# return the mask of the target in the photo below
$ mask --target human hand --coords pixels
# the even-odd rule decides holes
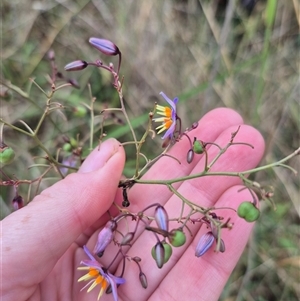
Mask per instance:
[[[78,172],[69,176],[45,190],[27,206],[11,214],[1,222],[2,236],[2,300],[96,300],[99,292],[96,288],[90,292],[80,291],[83,284],[76,281],[84,274],[76,269],[86,256],[82,249],[82,245],[87,245],[90,250],[94,248],[99,230],[108,220],[107,210],[111,207],[113,200],[121,204],[121,195],[117,188],[123,168],[125,156],[122,148],[117,141],[111,139],[101,144],[100,151],[94,150],[85,161]],[[234,226],[232,230],[221,232],[226,246],[225,253],[215,253],[212,247],[202,258],[195,258],[195,249],[199,239],[206,231],[197,225],[188,225],[194,236],[187,235],[187,242],[183,247],[174,249],[172,256],[162,269],[157,269],[156,264],[149,252],[155,242],[148,231],[137,237],[128,253],[142,258],[140,264],[148,280],[148,288],[144,290],[139,283],[136,266],[127,268],[123,276],[127,282],[118,288],[119,300],[217,300],[232,270],[236,264],[246,244],[253,225],[241,220],[233,210],[221,209],[217,211],[230,218]],[[232,177],[218,177],[202,177],[179,184],[175,188],[188,199],[207,207],[231,207],[236,209],[241,202],[252,198],[247,190],[237,191],[242,187],[239,179]],[[237,145],[229,148],[213,167],[212,171],[241,171],[255,167],[261,159],[264,149],[264,143],[260,134],[250,126],[243,125],[236,136],[238,141],[250,143],[254,146],[254,150],[244,145]],[[208,142],[215,142],[221,145],[227,144],[231,135],[243,121],[237,113],[228,109],[216,109],[205,115],[191,135]],[[169,179],[203,171],[204,158],[197,155],[191,164],[186,163],[188,141],[183,139],[172,147],[169,153],[181,161],[180,165],[167,156],[162,158],[145,174],[144,179]],[[138,212],[152,203],[161,203],[166,209],[170,217],[178,216],[182,203],[165,186],[135,184],[129,192],[130,211]],[[112,243],[107,248],[103,257],[98,260],[103,266],[107,266],[115,255],[115,247]],[[210,157],[217,153],[217,149],[211,146],[208,151]],[[100,300],[112,300],[112,296],[104,294]],[[110,212],[116,212],[116,208],[111,208]]]

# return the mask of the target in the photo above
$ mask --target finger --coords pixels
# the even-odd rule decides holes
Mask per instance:
[[[58,182],[33,199],[29,205],[13,213],[2,221],[3,235],[2,241],[4,246],[2,255],[3,263],[3,268],[6,272],[6,277],[13,279],[11,291],[17,294],[18,281],[22,281],[22,288],[40,282],[49,272],[71,244],[84,230],[95,222],[101,215],[105,213],[112,203],[124,165],[124,150],[115,139],[109,139],[101,145],[100,150],[95,149],[83,164],[78,173],[69,175],[63,180]],[[26,271],[25,279],[22,271]]]
[[[239,132],[239,141],[250,143],[255,145],[255,150],[246,145],[235,145],[229,148],[212,167],[211,171],[240,171],[249,169],[257,165],[262,156],[264,148],[264,143],[260,134],[253,128],[243,125]],[[206,176],[206,177],[185,181],[178,187],[178,192],[184,196],[188,200],[205,207],[212,207],[223,193],[232,186],[240,183],[239,177],[234,177]],[[151,247],[155,244],[155,239],[148,233],[143,233],[137,240],[130,250],[130,255],[135,256],[139,256],[143,259],[141,264],[143,271],[147,272],[147,276],[149,280],[149,286],[144,295],[154,290],[159,284],[179,258],[192,241],[191,237],[187,234],[187,243],[181,248],[173,250],[173,254],[167,265],[160,270],[156,268],[155,263],[151,257],[144,254],[150,254]],[[166,201],[164,206],[168,213],[169,217],[174,218],[180,216],[181,205],[181,201],[175,194]],[[214,141],[221,146],[228,142],[228,137],[235,127],[231,127],[226,130]],[[190,174],[195,174],[203,171],[204,159],[203,157],[192,170]],[[120,288],[128,297],[133,288],[130,284]],[[213,159],[219,149],[211,147],[208,152],[208,157]],[[199,225],[188,225],[192,235],[198,231]],[[133,278],[134,271],[127,269],[125,275],[126,278]],[[173,227],[178,228],[181,224],[172,224]],[[145,295],[146,300],[150,295]],[[141,289],[141,295],[144,289]]]

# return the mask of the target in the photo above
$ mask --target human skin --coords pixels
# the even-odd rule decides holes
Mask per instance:
[[[89,293],[79,290],[85,285],[76,281],[85,273],[77,270],[81,260],[87,259],[82,248],[85,244],[92,251],[99,231],[108,219],[107,209],[116,214],[116,209],[112,204],[113,200],[121,205],[121,192],[117,187],[123,171],[125,156],[122,146],[115,139],[109,139],[103,143],[88,156],[77,173],[72,174],[46,189],[23,208],[14,212],[1,221],[1,301],[44,300],[97,300],[99,289],[95,289]],[[238,217],[235,211],[223,208],[228,207],[236,209],[241,202],[252,199],[248,190],[241,190],[241,181],[235,177],[208,176],[174,184],[175,188],[186,198],[203,206],[221,208],[214,212],[229,219],[234,225],[232,230],[223,229],[222,235],[226,248],[225,253],[215,253],[213,247],[200,258],[195,257],[195,249],[201,236],[208,231],[205,227],[199,227],[199,223],[189,225],[192,236],[186,230],[187,242],[182,248],[175,248],[169,261],[159,270],[150,254],[151,249],[156,242],[150,231],[140,231],[128,253],[142,258],[141,265],[143,272],[147,275],[148,289],[141,288],[138,277],[138,269],[134,263],[128,262],[124,275],[126,282],[118,288],[119,300],[179,300],[218,300],[221,293],[247,242],[253,225]],[[231,109],[219,108],[208,113],[199,122],[198,127],[189,134],[191,138],[196,137],[206,142],[214,142],[222,146],[228,143],[233,132],[242,125],[234,141],[250,143],[254,148],[243,145],[235,145],[229,148],[213,166],[211,171],[241,171],[255,168],[261,159],[264,151],[264,141],[259,132],[250,126],[244,125],[241,116]],[[188,140],[184,138],[172,147],[169,154],[177,158],[181,164],[169,157],[164,157],[154,164],[143,178],[144,180],[157,179],[171,179],[203,171],[204,156],[197,154],[191,164],[186,163],[186,155],[189,148]],[[169,218],[180,215],[181,201],[163,185],[135,184],[129,191],[130,211],[137,212],[154,203],[161,203],[168,212]],[[115,246],[113,244],[108,247],[100,261],[104,266],[109,264],[114,255]],[[211,159],[219,150],[211,145],[208,149],[208,155]],[[100,300],[113,300],[112,295],[104,294]],[[120,267],[114,265],[112,272],[119,271]],[[180,224],[173,222],[172,226],[179,228]],[[118,230],[122,231],[122,224]]]

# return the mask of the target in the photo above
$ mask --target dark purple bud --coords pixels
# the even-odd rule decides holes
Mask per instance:
[[[24,201],[22,197],[23,196],[17,195],[13,198],[12,202],[14,210],[17,210],[23,207],[24,205]]]
[[[110,41],[105,39],[101,39],[93,37],[91,37],[88,42],[98,50],[104,54],[112,56],[118,55],[120,52],[118,48],[115,44]]]
[[[88,63],[82,60],[76,60],[78,61],[74,61],[66,65],[64,68],[66,71],[77,71],[85,69],[88,65]]]
[[[194,152],[193,149],[190,149],[187,154],[187,162],[190,164],[193,160],[194,156]]]
[[[146,275],[142,272],[140,272],[139,277],[140,282],[142,286],[142,287],[146,289],[148,285]]]
[[[127,245],[131,242],[134,237],[134,234],[136,233],[132,232],[128,232],[123,238],[120,244],[121,245]]]
[[[158,268],[162,268],[163,264],[164,264],[165,252],[163,244],[160,242],[159,242],[155,245],[154,250],[154,254],[152,254],[156,262]]]
[[[117,223],[113,220],[109,220],[111,221],[108,221],[103,229],[99,232],[97,241],[93,251],[93,253],[100,257],[102,256],[106,248],[110,243],[113,240],[114,232],[115,231],[117,227]]]
[[[219,251],[223,253],[224,251],[225,253],[225,244],[223,240],[221,238],[220,243],[220,250]]]
[[[155,215],[154,215],[157,226],[161,229],[165,231],[168,231],[168,221],[169,223],[167,211],[165,210],[163,206],[160,205],[156,207],[155,211]]]
[[[205,254],[209,249],[212,245],[215,239],[212,233],[213,232],[207,232],[207,233],[203,235],[200,239],[196,248],[195,255],[197,257],[199,257]]]

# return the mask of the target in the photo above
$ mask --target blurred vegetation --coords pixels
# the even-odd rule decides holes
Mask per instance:
[[[29,78],[34,79],[45,91],[50,91],[49,76],[51,70],[47,54],[50,49],[54,50],[58,71],[78,81],[80,89],[66,88],[58,91],[53,100],[63,105],[66,109],[53,113],[42,125],[40,136],[44,144],[53,154],[64,144],[63,134],[76,140],[88,149],[89,114],[79,119],[73,111],[81,103],[89,104],[91,99],[87,84],[91,84],[92,95],[96,97],[95,114],[107,106],[118,106],[118,97],[111,85],[111,76],[104,71],[91,68],[78,72],[65,73],[62,68],[71,61],[79,59],[93,61],[99,58],[99,53],[86,42],[92,36],[110,39],[121,49],[123,57],[121,72],[124,76],[124,94],[128,111],[134,124],[142,129],[148,113],[161,90],[172,98],[179,95],[180,100],[179,113],[186,128],[209,110],[222,106],[236,109],[243,117],[245,122],[258,128],[266,140],[266,156],[263,163],[273,162],[290,154],[299,146],[299,52],[300,44],[299,27],[300,17],[298,0],[285,1],[269,0],[252,1],[198,0],[132,1],[100,0],[30,1],[2,0],[1,87],[1,117],[13,124],[20,126],[19,119],[26,121],[30,126],[35,127],[44,109],[46,98]],[[299,179],[287,170],[277,169],[258,174],[256,181],[275,187],[275,212],[268,203],[262,206],[263,214],[257,224],[248,246],[225,288],[220,300],[300,300],[299,216],[300,212]],[[44,155],[31,138],[4,127],[5,142],[16,150],[16,161],[2,170],[8,175],[24,179],[37,177],[43,172],[42,168],[27,168],[40,161],[31,157]],[[128,138],[128,128],[123,125],[122,116],[109,116],[106,131],[109,136],[114,136],[123,141]],[[1,218],[9,213],[14,192],[11,188],[1,187]],[[55,181],[50,175],[40,183],[39,189],[43,189]],[[155,139],[148,147],[150,153],[160,146],[161,140]],[[299,158],[294,158],[288,164],[299,171]],[[26,196],[28,187],[19,187],[19,193]],[[130,159],[125,173],[132,171]],[[112,58],[101,56],[103,60],[117,62]],[[94,123],[98,129],[100,121],[96,118]],[[128,158],[133,150],[129,147],[127,151]],[[96,132],[95,145],[100,135]]]

